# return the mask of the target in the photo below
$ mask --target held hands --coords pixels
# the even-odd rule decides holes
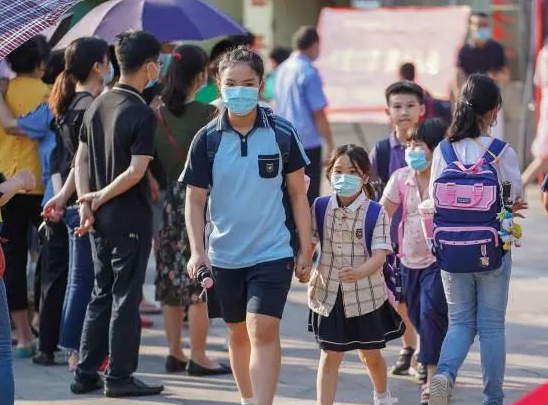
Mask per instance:
[[[29,192],[33,190],[34,189],[36,184],[34,175],[28,170],[27,169],[23,169],[15,174],[13,177],[15,179],[20,183],[20,189],[26,191],[24,192]]]
[[[192,254],[187,264],[187,270],[188,274],[191,279],[195,279],[199,268],[204,264],[208,269],[212,269],[211,263],[207,255],[203,254]]]
[[[298,279],[300,283],[305,283],[309,282],[312,263],[311,255],[310,252],[306,252],[300,251],[299,255],[295,264],[295,275],[297,279]]]

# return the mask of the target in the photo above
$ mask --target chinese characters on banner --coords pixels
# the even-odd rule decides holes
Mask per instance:
[[[415,64],[417,71],[416,81],[432,94],[435,98],[448,99],[450,82],[455,79],[457,54],[466,37],[470,9],[465,6],[452,7],[353,9],[343,9],[323,8],[318,27],[321,39],[321,55],[316,65],[320,71],[330,105],[329,112],[331,120],[351,122],[386,122],[384,89],[398,79],[398,71],[401,64],[411,62]]]

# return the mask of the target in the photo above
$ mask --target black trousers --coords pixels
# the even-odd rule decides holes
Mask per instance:
[[[6,270],[4,276],[6,288],[9,311],[27,310],[28,306],[27,289],[27,261],[29,245],[29,223],[37,228],[42,221],[41,215],[41,201],[43,197],[40,195],[29,195],[17,194],[5,205],[1,209],[3,222],[1,236],[7,240],[3,245],[6,262]]]
[[[319,148],[307,149],[306,152],[308,157],[311,163],[305,168],[305,172],[308,177],[310,177],[310,184],[308,192],[308,200],[311,207],[315,200],[320,194],[321,181],[322,169],[322,147],[317,147]]]
[[[66,290],[68,277],[69,260],[68,231],[63,221],[49,224],[52,232],[48,240],[44,235],[41,239],[43,242],[38,265],[40,269],[40,323],[39,350],[45,353],[52,353],[57,350],[62,312]]]
[[[151,249],[152,235],[101,235],[97,233],[91,235],[95,277],[95,287],[86,313],[80,347],[81,360],[76,372],[78,379],[95,379],[100,378],[97,371],[107,354],[109,358],[109,365],[106,375],[107,386],[127,382],[137,369],[141,331],[139,308],[148,260]]]

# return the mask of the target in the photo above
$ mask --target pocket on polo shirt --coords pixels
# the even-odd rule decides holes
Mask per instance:
[[[278,175],[280,167],[280,154],[274,154],[272,155],[259,155],[258,158],[259,173],[260,177],[265,178],[276,178]]]

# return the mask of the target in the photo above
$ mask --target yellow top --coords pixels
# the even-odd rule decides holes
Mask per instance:
[[[36,178],[36,188],[28,194],[44,194],[44,185],[42,179],[41,165],[38,150],[38,141],[32,140],[26,137],[9,135],[0,127],[0,171],[8,178],[12,177],[18,171],[25,168],[29,170]],[[6,95],[6,101],[7,105],[15,117],[27,114],[36,108],[47,99],[49,91],[49,87],[38,79],[27,77],[17,77],[11,81]]]

